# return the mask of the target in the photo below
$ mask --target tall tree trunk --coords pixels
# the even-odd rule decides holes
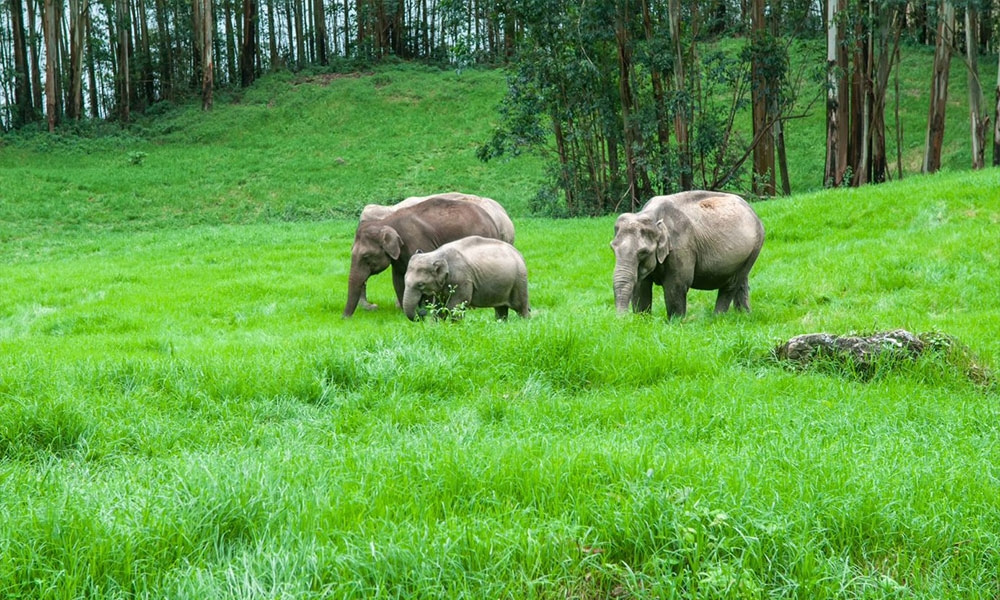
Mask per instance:
[[[274,4],[276,0],[266,0],[268,9],[268,34],[270,71],[276,70],[279,65],[279,60],[276,36],[276,28]]]
[[[314,7],[313,12],[317,53],[316,56],[319,63],[323,65],[327,65],[327,39],[326,22],[324,0],[314,0]]]
[[[84,39],[87,29],[86,22],[89,12],[89,0],[69,0],[69,11],[70,25],[69,29],[70,45],[70,101],[67,106],[68,117],[78,121],[82,115],[82,65],[84,45]]]
[[[824,172],[824,186],[840,187],[845,167],[839,159],[840,153],[840,146],[847,140],[841,140],[839,135],[840,131],[839,117],[841,112],[839,107],[840,97],[838,93],[843,77],[843,73],[838,62],[838,50],[841,38],[838,20],[838,0],[826,0],[827,20],[827,135],[826,164]]]
[[[202,96],[202,110],[211,110],[213,103],[214,73],[213,54],[213,31],[214,20],[212,10],[212,0],[194,0],[200,4],[199,10],[200,20],[200,29],[199,34],[201,38],[202,54],[202,82],[201,86]]]
[[[10,7],[12,26],[12,36],[14,67],[14,95],[17,108],[13,124],[19,126],[33,120],[33,113],[31,84],[23,19],[21,0],[10,0]]]
[[[869,50],[871,37],[869,29],[866,24],[870,0],[859,0],[856,5],[857,10],[861,12],[855,22],[854,37],[853,66],[851,70],[849,120],[847,155],[847,163],[853,170],[851,185],[855,186],[867,183],[868,175],[868,136],[870,121],[869,88],[871,64]]]
[[[232,3],[232,0],[223,0],[224,18],[224,27],[226,42],[226,81],[231,84],[236,82],[237,78],[237,53],[234,35]]]
[[[979,78],[978,65],[978,15],[974,4],[970,3],[966,8],[965,15],[965,25],[970,118],[971,131],[972,169],[982,169],[985,165],[985,146],[986,132],[989,127],[989,116],[986,111],[984,98]]]
[[[350,57],[350,29],[349,0],[343,0],[343,19],[344,41],[344,57]]]
[[[161,96],[166,99],[172,99],[172,73],[171,62],[172,58],[170,50],[170,39],[166,21],[165,0],[155,0],[155,4],[159,49],[159,58],[161,89]]]
[[[58,95],[56,87],[57,54],[56,26],[57,28],[56,13],[53,0],[44,0],[43,27],[43,32],[46,48],[46,63],[45,98],[47,122],[49,132],[52,133],[57,123],[57,99]]]
[[[306,64],[306,58],[305,39],[303,23],[303,13],[302,0],[293,0],[294,13],[297,62],[298,67],[301,68]]]
[[[151,105],[156,101],[154,80],[153,75],[153,67],[146,4],[146,0],[136,0],[136,8],[139,18],[143,66],[142,67],[144,91],[147,105]]]
[[[670,35],[673,52],[673,90],[683,91],[687,89],[684,56],[681,29],[681,10],[679,0],[669,0],[668,6]],[[683,190],[691,189],[693,182],[692,164],[689,141],[688,120],[688,110],[683,101],[676,109],[674,121],[675,133],[678,146],[678,161],[680,172],[680,185]]]
[[[255,78],[255,74],[254,63],[256,55],[256,32],[257,11],[256,0],[243,0],[243,46],[240,53],[241,87],[247,87],[252,84]]]
[[[668,111],[666,106],[661,72],[656,66],[652,64],[650,72],[656,116],[657,136],[661,164],[666,168],[669,149],[669,133],[670,129]],[[651,47],[654,42],[654,35],[649,0],[642,0],[643,24],[647,42]],[[660,183],[662,193],[668,193],[671,187],[670,175],[664,167],[663,179]]]
[[[771,89],[773,83],[765,74],[760,62],[760,51],[752,52],[753,58],[751,68],[752,119],[754,139],[758,140],[753,149],[753,179],[752,186],[755,194],[773,196],[776,192],[776,176],[775,172],[773,131],[771,129],[772,120],[769,109],[770,97],[776,90]],[[765,36],[767,30],[765,22],[765,0],[752,0],[751,11],[751,32],[752,44],[760,44]]]
[[[100,118],[97,90],[97,83],[94,52],[93,47],[92,23],[90,13],[88,12],[86,23],[87,23],[87,30],[85,34],[87,51],[88,92],[90,113],[90,118],[95,119]]]
[[[887,16],[879,20],[879,50],[873,94],[872,125],[872,160],[871,181],[878,183],[885,181],[887,177],[888,165],[886,141],[885,110],[889,76],[898,47],[900,36],[899,11],[895,8],[891,8]]]
[[[206,51],[202,46],[203,41],[201,21],[200,15],[202,7],[200,0],[192,0],[191,7],[191,31],[192,65],[190,88],[193,90],[199,89],[202,81],[202,53]]]
[[[928,123],[926,132],[925,151],[922,172],[927,173],[936,172],[940,167],[944,133],[951,51],[955,26],[955,9],[951,0],[941,0],[942,13],[938,26],[931,87]]]
[[[41,65],[37,31],[36,29],[35,0],[26,0],[26,4],[28,19],[28,46],[30,58],[31,78],[31,82],[33,105],[36,114],[44,108],[42,99],[43,87],[41,81]]]
[[[627,15],[619,15],[615,30],[618,53],[619,74],[619,91],[621,104],[626,160],[627,191],[630,202],[630,210],[635,210],[639,205],[639,199],[640,191],[637,184],[636,161],[635,155],[638,142],[632,110],[633,96],[630,84],[631,60],[631,53],[628,35]]]
[[[118,37],[118,58],[117,62],[118,76],[118,117],[124,124],[130,121],[131,82],[130,67],[130,35],[129,13],[126,0],[116,0],[116,29]]]

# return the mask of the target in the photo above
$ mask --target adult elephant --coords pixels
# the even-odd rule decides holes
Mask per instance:
[[[364,222],[384,219],[404,208],[408,208],[431,199],[439,198],[451,200],[469,202],[478,206],[484,210],[496,224],[501,240],[512,244],[514,240],[515,232],[513,223],[502,205],[490,198],[458,192],[449,192],[435,195],[409,197],[394,205],[367,204],[362,210],[359,221]]]
[[[732,303],[740,310],[750,311],[748,276],[764,242],[764,227],[748,202],[733,194],[705,191],[689,191],[650,199],[640,212],[621,214],[615,223],[615,237],[611,243],[616,259],[613,281],[616,308],[619,313],[626,311],[630,302],[635,313],[651,311],[653,283],[662,286],[668,317],[683,316],[686,312],[686,297],[689,289],[719,290],[715,308],[716,313],[726,312]]]
[[[435,197],[402,209],[383,219],[359,223],[352,249],[347,303],[343,313],[346,318],[353,315],[364,291],[368,278],[391,266],[393,283],[398,303],[402,303],[405,285],[404,278],[409,260],[417,251],[428,252],[452,241],[473,235],[496,239],[501,239],[495,222],[485,210],[470,202]]]

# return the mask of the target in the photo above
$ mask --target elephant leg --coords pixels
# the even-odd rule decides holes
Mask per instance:
[[[367,283],[366,281],[362,288],[361,294],[359,303],[362,308],[369,311],[374,310],[378,308],[377,304],[370,303],[367,298]]]
[[[721,314],[728,311],[735,295],[735,290],[728,288],[720,288],[718,294],[717,300],[714,311],[715,314]]]
[[[686,296],[688,289],[687,285],[669,282],[664,287],[664,296],[668,318],[678,317],[681,318],[685,316],[686,312]]]
[[[748,277],[744,274],[736,290],[734,304],[737,310],[746,311],[747,313],[751,312],[749,301],[749,286]]]
[[[526,277],[522,277],[515,285],[512,296],[510,305],[518,314],[521,318],[529,318],[530,312],[528,292],[527,281]]]
[[[639,313],[646,313],[651,312],[652,296],[652,286],[653,284],[651,276],[638,282],[636,292],[633,298],[633,311]]]
[[[508,316],[509,307],[505,306],[499,306],[495,308],[495,315],[497,320],[507,320]]]
[[[401,308],[405,289],[405,270],[399,269],[394,265],[392,267],[392,276],[393,284],[397,299],[396,304],[397,308]]]

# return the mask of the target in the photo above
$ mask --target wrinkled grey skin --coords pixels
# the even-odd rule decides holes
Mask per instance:
[[[459,192],[449,192],[420,197],[416,196],[407,198],[394,205],[369,204],[364,207],[360,215],[359,224],[371,221],[384,219],[394,214],[401,209],[408,208],[430,199],[437,198],[470,202],[480,207],[492,218],[496,225],[499,233],[499,239],[513,244],[515,233],[514,225],[503,207],[493,199]],[[375,310],[378,306],[367,301],[366,288],[361,291],[360,305],[367,310]]]
[[[521,317],[528,318],[530,313],[527,284],[527,269],[522,255],[511,245],[502,241],[476,236],[471,236],[444,245],[434,251],[415,255],[411,258],[406,274],[403,307],[404,312],[411,321],[416,318],[419,305],[433,297],[445,303],[449,310],[465,302],[470,308],[493,307],[497,318],[506,320],[509,309],[514,309]]]
[[[720,192],[691,191],[665,196],[657,196],[648,201],[640,212],[621,214],[615,224],[615,237],[611,244],[617,258],[613,279],[616,309],[619,313],[626,312],[630,302],[635,313],[651,311],[653,283],[662,286],[668,317],[683,316],[686,312],[686,297],[689,289],[719,290],[715,308],[715,314],[726,312],[732,303],[739,310],[750,312],[748,274],[757,258],[764,241],[763,225],[748,203],[738,196]]]
[[[447,243],[471,235],[479,235],[496,239],[499,235],[495,223],[485,211],[472,203],[441,198],[433,198],[398,211],[385,219],[361,223],[357,229],[352,249],[347,302],[344,311],[344,317],[352,316],[357,307],[369,277],[392,266],[392,277],[397,300],[401,305],[403,298],[404,278],[410,257],[417,252],[434,250]]]

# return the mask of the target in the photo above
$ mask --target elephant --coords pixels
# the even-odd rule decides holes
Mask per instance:
[[[369,277],[391,266],[393,283],[398,303],[402,304],[405,274],[411,256],[418,251],[431,251],[449,242],[472,235],[498,239],[500,234],[494,221],[487,212],[473,203],[442,198],[433,198],[400,210],[385,219],[364,222],[358,225],[351,253],[348,297],[343,316],[350,317],[355,312]]]
[[[408,319],[415,320],[418,308],[423,301],[433,298],[444,302],[449,311],[466,302],[469,308],[494,307],[496,319],[505,320],[511,307],[523,318],[528,318],[530,312],[527,283],[527,269],[523,256],[510,244],[500,240],[477,236],[470,236],[445,244],[431,252],[415,254],[411,259],[405,277],[405,288],[402,307]]]
[[[668,317],[684,317],[688,289],[719,290],[715,308],[715,314],[726,312],[733,303],[738,310],[750,311],[748,275],[758,256],[765,238],[763,224],[748,203],[740,197],[732,194],[708,191],[688,191],[670,195],[652,197],[638,213],[623,213],[615,222],[615,237],[611,243],[616,259],[613,280],[616,310],[625,313],[630,302],[635,313],[651,311],[653,283],[662,286]]]
[[[410,207],[430,199],[437,198],[469,202],[475,204],[487,212],[496,224],[500,235],[499,239],[513,244],[515,233],[514,225],[503,207],[497,202],[490,198],[457,192],[449,192],[427,196],[417,196],[409,197],[394,205],[367,204],[360,213],[359,223],[384,219],[402,209]],[[378,307],[367,300],[366,288],[362,288],[360,300],[360,305],[367,310],[373,310]]]

